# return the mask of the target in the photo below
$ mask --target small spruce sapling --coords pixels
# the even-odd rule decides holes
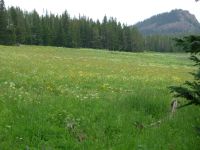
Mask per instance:
[[[192,81],[186,81],[183,85],[179,86],[171,86],[170,89],[174,96],[175,97],[180,97],[185,99],[188,101],[187,103],[183,105],[178,107],[179,108],[194,104],[195,105],[200,105],[200,36],[196,36],[190,35],[192,36],[187,36],[181,39],[175,39],[178,46],[182,47],[187,53],[188,51],[191,55],[190,59],[194,62],[196,63],[193,65],[197,67],[197,71],[194,73],[192,73],[194,80]]]

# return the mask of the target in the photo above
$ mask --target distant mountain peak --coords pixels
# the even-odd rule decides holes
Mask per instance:
[[[200,33],[200,25],[198,21],[195,16],[190,13],[189,11],[180,9],[176,9],[169,12],[162,13],[151,17],[143,21],[138,23],[135,25],[142,33],[146,35],[159,34],[181,34],[196,33]]]

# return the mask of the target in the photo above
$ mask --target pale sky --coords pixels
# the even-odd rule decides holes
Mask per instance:
[[[175,9],[182,9],[190,11],[190,13],[194,14],[200,22],[200,2],[195,2],[195,0],[4,0],[6,7],[11,6],[18,6],[24,10],[30,11],[36,9],[39,14],[42,15],[46,9],[50,12],[56,14],[60,14],[66,10],[67,10],[71,17],[79,16],[79,14],[84,15],[95,20],[98,19],[101,21],[105,14],[109,17],[117,18],[117,21],[130,25],[132,25],[147,18],[159,13],[172,11],[170,10]]]

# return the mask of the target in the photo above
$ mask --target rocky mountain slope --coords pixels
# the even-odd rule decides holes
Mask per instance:
[[[200,33],[200,25],[198,21],[194,15],[193,15],[188,11],[183,10],[179,9],[177,9],[170,12],[168,12],[164,13],[153,16],[150,18],[136,24],[135,26],[138,27],[139,31],[146,35],[159,34],[168,34],[166,35],[173,34],[185,34]]]

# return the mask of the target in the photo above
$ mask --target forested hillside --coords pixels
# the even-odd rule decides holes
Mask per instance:
[[[193,15],[188,11],[183,10],[179,9],[175,9],[177,10],[173,10],[170,12],[163,13],[153,16],[150,18],[138,23],[135,25],[143,34],[148,35],[153,35],[157,34],[168,35],[187,34],[189,34],[200,33],[200,25],[195,16]]]

